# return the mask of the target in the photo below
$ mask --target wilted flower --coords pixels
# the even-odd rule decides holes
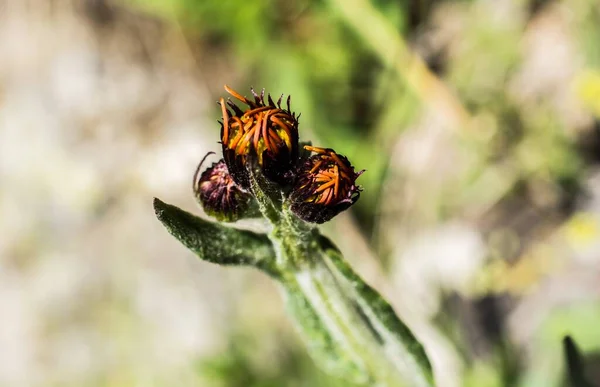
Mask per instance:
[[[281,108],[281,101],[283,96],[275,103],[269,94],[265,103],[264,88],[260,95],[251,90],[255,100],[250,100],[225,85],[225,90],[235,98],[249,106],[244,112],[230,100],[220,99],[223,119],[221,134],[221,139],[224,160],[235,182],[243,188],[248,189],[250,185],[247,167],[248,157],[251,153],[257,157],[257,161],[264,174],[269,180],[282,184],[286,182],[288,173],[294,168],[298,155],[298,117],[290,110],[290,97],[287,98],[287,109]]]
[[[198,166],[193,179],[193,188],[196,198],[208,215],[212,216],[221,221],[231,222],[240,219],[248,209],[253,198],[249,193],[237,186],[233,180],[223,159],[212,165],[200,174],[200,170],[207,156],[214,152],[209,152],[203,159]]]
[[[333,149],[304,146],[306,150],[317,153],[306,160],[298,169],[295,183],[290,195],[291,209],[297,216],[306,221],[316,223],[326,222],[342,211],[348,208],[359,199],[361,188],[355,185],[355,181],[364,171],[356,172],[346,157],[338,154]]]

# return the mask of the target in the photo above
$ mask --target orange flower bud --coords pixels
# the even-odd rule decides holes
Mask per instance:
[[[355,184],[356,179],[365,171],[356,172],[346,157],[338,154],[333,149],[305,146],[304,148],[317,154],[308,158],[298,169],[295,183],[290,195],[291,209],[296,215],[307,222],[318,223],[326,222],[342,211],[348,208],[359,199],[361,188]]]
[[[221,136],[224,160],[235,182],[243,188],[249,189],[248,172],[246,166],[250,154],[255,155],[258,163],[264,174],[269,180],[282,184],[289,180],[289,174],[293,169],[298,156],[298,118],[290,109],[290,96],[287,100],[287,108],[281,108],[281,96],[276,104],[269,94],[265,102],[264,88],[260,95],[251,90],[255,100],[250,100],[225,85],[225,90],[234,97],[248,106],[247,110],[242,110],[230,100],[219,99],[223,118]]]

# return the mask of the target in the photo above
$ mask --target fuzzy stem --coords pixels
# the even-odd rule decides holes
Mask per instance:
[[[397,317],[387,302],[357,276],[347,264],[337,249],[314,229],[305,227],[285,207],[280,223],[270,237],[274,246],[285,290],[293,295],[287,297],[295,302],[302,298],[304,307],[298,314],[292,306],[290,312],[294,314],[308,342],[317,340],[318,344],[313,346],[320,348],[324,347],[323,342],[332,343],[335,350],[328,356],[340,358],[340,364],[334,364],[330,367],[336,372],[342,371],[344,377],[372,386],[404,386],[427,387],[433,385],[431,368],[423,349],[411,332]],[[319,326],[320,330],[306,332],[306,326]]]
[[[433,387],[431,367],[422,346],[397,316],[389,304],[351,269],[335,246],[320,234],[316,227],[301,220],[292,213],[280,190],[264,178],[257,168],[249,167],[251,188],[263,216],[271,222],[272,229],[268,236],[275,256],[270,260],[272,267],[267,272],[279,281],[286,297],[288,309],[307,342],[312,355],[322,366],[344,378],[364,385],[386,387],[408,386],[413,387]]]

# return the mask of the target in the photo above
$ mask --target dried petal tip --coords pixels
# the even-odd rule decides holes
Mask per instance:
[[[224,160],[235,182],[243,188],[248,189],[250,185],[246,166],[249,154],[256,155],[258,163],[266,177],[270,180],[281,184],[285,184],[285,175],[293,168],[298,155],[298,118],[290,109],[289,102],[286,109],[281,107],[280,100],[275,104],[269,94],[265,100],[264,88],[259,95],[252,89],[253,99],[247,98],[225,85],[225,90],[248,107],[243,111],[231,102],[221,98],[220,102],[223,119],[221,134],[221,141],[223,149]]]
[[[200,170],[207,156],[215,152],[209,152],[202,160],[198,166],[193,179],[193,188],[196,199],[201,205],[206,213],[220,221],[231,222],[241,219],[248,210],[252,200],[252,196],[248,193],[237,186],[234,182],[223,159],[212,165],[200,174]]]
[[[361,188],[355,184],[356,179],[365,171],[355,172],[347,157],[337,154],[333,149],[305,146],[304,149],[317,154],[308,158],[297,170],[296,182],[290,195],[291,209],[296,215],[307,222],[318,223],[323,223],[329,220],[342,211],[348,208],[357,201],[360,195]]]

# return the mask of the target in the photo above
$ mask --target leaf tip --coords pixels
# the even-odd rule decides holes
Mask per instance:
[[[161,222],[163,221],[166,204],[158,198],[155,197],[153,200],[153,206],[155,213],[157,217]]]

